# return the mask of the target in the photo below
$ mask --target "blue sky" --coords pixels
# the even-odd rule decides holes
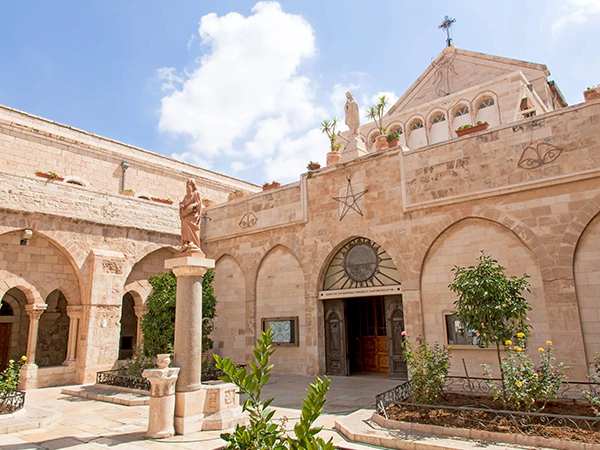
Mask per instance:
[[[600,19],[600,0],[443,1],[419,2],[393,1],[313,0],[261,3],[236,1],[64,0],[57,2],[5,2],[0,20],[0,103],[21,110],[253,182],[297,180],[310,159],[324,163],[328,143],[317,127],[324,118],[343,117],[344,92],[351,89],[364,109],[379,92],[398,98],[445,46],[445,34],[437,28],[446,14],[457,19],[452,32],[455,45],[460,48],[546,64],[570,105],[583,101],[582,90],[600,82],[600,58],[596,49]]]

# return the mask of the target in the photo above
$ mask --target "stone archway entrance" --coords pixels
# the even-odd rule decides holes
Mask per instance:
[[[379,372],[388,373],[391,378],[403,378],[407,377],[405,360],[402,356],[402,332],[405,328],[401,289],[397,270],[387,252],[374,242],[365,238],[355,238],[343,246],[333,257],[326,272],[322,291],[318,294],[324,305],[326,373],[334,375],[348,375],[365,372]]]

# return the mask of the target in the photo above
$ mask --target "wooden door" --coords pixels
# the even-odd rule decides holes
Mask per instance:
[[[390,378],[408,378],[406,363],[402,351],[402,342],[403,338],[401,334],[404,329],[404,320],[402,300],[402,295],[396,296],[385,296],[385,305],[387,328],[388,354],[389,366],[389,374]]]
[[[388,373],[388,354],[385,315],[384,301],[383,297],[374,297],[367,299],[361,299],[362,306],[361,311],[361,323],[363,367],[365,371]]]
[[[333,375],[349,375],[348,371],[349,365],[347,359],[347,343],[344,304],[344,300],[326,300],[324,305],[326,352],[326,373]]]
[[[7,364],[9,358],[9,354],[11,335],[11,331],[12,323],[0,323],[0,371],[4,370]]]

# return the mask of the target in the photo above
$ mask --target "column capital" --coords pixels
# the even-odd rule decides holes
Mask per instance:
[[[134,308],[134,312],[137,318],[140,319],[141,319],[142,316],[148,312],[146,305],[135,305]]]
[[[80,319],[82,314],[83,308],[83,306],[79,305],[73,305],[71,306],[67,306],[67,315],[72,319]]]
[[[173,270],[176,277],[183,276],[203,276],[206,272],[207,269],[211,269],[215,267],[215,260],[206,258],[186,256],[182,256],[177,258],[169,259],[165,261],[165,268]]]
[[[43,312],[47,309],[48,305],[44,303],[45,304],[29,304],[25,305],[25,309],[30,318],[35,319],[39,319],[39,318]]]

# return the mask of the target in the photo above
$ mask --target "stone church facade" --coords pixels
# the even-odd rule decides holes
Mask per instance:
[[[448,289],[454,265],[472,265],[482,249],[501,263],[511,275],[529,274],[532,334],[528,346],[534,350],[552,339],[556,357],[570,366],[570,378],[585,379],[590,361],[600,345],[600,101],[594,100],[568,107],[545,66],[475,53],[448,46],[387,113],[383,124],[401,134],[399,146],[376,152],[373,146],[377,131],[371,123],[360,128],[368,150],[359,156],[342,153],[342,162],[300,176],[300,181],[264,192],[250,184],[4,107],[0,108],[0,205],[0,351],[12,358],[26,353],[32,362],[26,376],[28,387],[91,382],[97,371],[111,369],[139,340],[138,321],[149,293],[148,276],[158,272],[177,249],[179,226],[177,208],[146,198],[181,198],[186,178],[195,178],[203,195],[218,202],[206,209],[202,227],[203,251],[216,261],[215,287],[218,303],[213,336],[216,352],[242,363],[251,358],[251,347],[259,331],[269,326],[276,331],[275,371],[295,374],[382,372],[401,378],[406,372],[399,348],[400,332],[452,345],[453,373],[463,375],[462,357],[472,377],[481,374],[480,363],[495,364],[495,352],[474,345],[472,332],[461,329],[453,314],[454,295]],[[487,121],[488,129],[458,137],[456,128]],[[44,180],[34,175],[37,170],[57,172],[65,181]],[[246,198],[224,201],[234,188],[252,192]],[[119,193],[125,188],[135,190],[137,198]]]

